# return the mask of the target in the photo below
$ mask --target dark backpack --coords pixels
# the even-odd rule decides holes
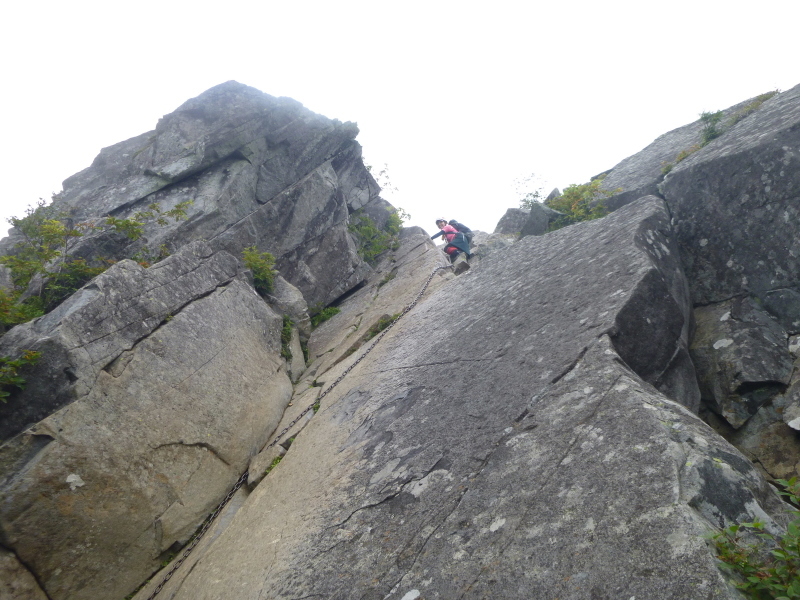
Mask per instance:
[[[464,234],[470,244],[474,235],[471,229],[455,220],[450,220],[449,224],[460,232]]]

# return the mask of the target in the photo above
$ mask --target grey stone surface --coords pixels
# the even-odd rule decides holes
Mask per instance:
[[[675,171],[684,163],[676,161],[681,152],[694,151],[702,145],[703,122],[699,120],[675,129],[660,136],[643,150],[623,160],[609,171],[603,180],[602,187],[606,190],[615,193],[603,203],[612,211],[645,195],[659,195],[659,184],[663,181],[665,168],[670,164]],[[724,130],[729,129],[725,125],[734,115],[753,101],[750,99],[723,110],[719,129]],[[722,137],[731,137],[737,134],[725,132]],[[744,119],[752,118],[752,114]]]
[[[298,328],[293,326],[290,346],[291,358],[288,362],[288,368],[290,376],[293,382],[296,382],[302,375],[306,366]]]
[[[33,575],[22,565],[14,554],[0,547],[0,600],[48,600],[46,595],[38,585]]]
[[[22,397],[31,402],[52,397],[65,400],[58,406],[39,406],[48,415],[0,446],[0,522],[4,542],[32,572],[51,600],[125,597],[154,571],[174,544],[184,544],[237,479],[277,425],[291,396],[291,385],[279,356],[281,319],[247,284],[236,278],[236,259],[197,243],[146,270],[128,260],[115,265],[54,312],[26,326],[19,326],[1,338],[5,354],[13,342],[42,349],[45,353]]]
[[[781,502],[748,461],[685,408],[660,394],[629,367],[640,369],[646,379],[668,368],[682,336],[683,297],[651,306],[640,300],[673,288],[676,279],[666,211],[655,198],[630,205],[599,221],[573,226],[544,237],[529,237],[451,281],[410,312],[322,402],[322,408],[297,438],[279,467],[260,483],[226,529],[176,588],[175,599],[229,598],[232,588],[251,598],[543,598],[739,599],[740,595],[725,580],[702,534],[710,528],[758,516],[774,532],[785,519]],[[646,328],[637,345],[630,324]],[[650,356],[649,364],[635,360],[639,353]],[[333,378],[344,363],[325,374]],[[649,347],[671,347],[671,353]]]
[[[248,485],[253,486],[257,485],[266,475],[269,468],[273,466],[274,461],[278,458],[282,458],[287,451],[279,444],[273,446],[264,448],[261,452],[252,458],[248,467]]]
[[[527,220],[520,231],[520,237],[524,237],[530,235],[543,235],[547,230],[550,221],[561,213],[548,207],[543,204],[535,203],[532,206]]]
[[[42,358],[29,374],[25,390],[16,393],[0,406],[0,439],[8,439],[58,409],[88,394],[101,372],[113,369],[116,361],[127,360],[122,356],[142,339],[151,334],[190,303],[231,282],[237,274],[237,260],[225,253],[214,254],[206,243],[196,242],[147,270],[132,261],[122,261],[91,281],[53,311],[42,317],[15,327],[0,339],[0,356],[17,356],[27,349],[42,352]]]
[[[201,561],[208,548],[230,524],[234,515],[245,503],[249,495],[247,486],[242,486],[233,496],[230,501],[223,509],[217,518],[211,524],[207,532],[190,554],[178,571],[178,575],[183,571],[190,571]],[[165,584],[158,596],[159,600],[163,598],[173,598],[177,588],[180,586],[181,578],[178,576],[165,581],[166,576],[175,563],[167,565],[159,571],[133,596],[132,600],[148,600],[158,585]]]
[[[793,368],[793,361],[789,351],[786,331],[748,297],[739,297],[720,303],[699,307],[694,311],[697,326],[690,352],[696,368],[702,396],[707,405],[735,428],[739,428],[765,403],[785,390],[789,383]]]
[[[515,243],[519,238],[518,234],[502,234],[494,233],[490,234],[480,231],[475,231],[471,245],[471,249],[472,257],[469,262],[474,263],[482,260],[495,252],[503,252],[509,247]]]
[[[528,218],[530,211],[525,209],[517,208],[509,208],[503,216],[498,222],[493,233],[500,234],[518,234],[521,230]]]
[[[275,98],[233,80],[210,89],[161,119],[155,130],[102,150],[91,166],[66,180],[55,204],[78,220],[95,220],[103,216],[128,217],[154,203],[165,211],[190,200],[186,220],[146,226],[144,238],[134,242],[114,232],[95,233],[81,238],[72,252],[75,256],[93,259],[97,256],[122,259],[144,249],[155,252],[163,245],[173,251],[194,240],[207,240],[215,250],[225,250],[238,257],[244,247],[253,245],[276,256],[277,266],[285,278],[302,291],[308,304],[327,304],[362,281],[370,273],[357,254],[347,229],[349,213],[362,208],[380,225],[388,218],[390,205],[378,197],[379,188],[362,163],[360,146],[355,140],[357,126],[316,115],[292,99]],[[0,252],[10,252],[17,237],[13,234],[0,243]]]
[[[328,321],[322,323],[313,333],[309,342],[309,360],[315,373],[327,373],[321,381],[329,380],[330,367],[344,360],[364,344],[361,336],[384,315],[391,316],[401,312],[413,301],[435,268],[450,264],[444,254],[419,227],[402,229],[399,249],[387,254],[376,266],[374,275],[340,307],[341,312]],[[450,270],[444,270],[437,273],[430,283],[427,296],[452,277]]]
[[[755,295],[773,313],[790,333],[795,333],[800,306],[798,288],[800,277],[800,238],[797,227],[800,215],[800,85],[768,100],[754,113],[732,127],[729,131],[677,165],[662,183],[661,188],[675,220],[677,238],[695,304],[709,304],[743,294]]]
[[[310,319],[308,313],[308,307],[302,293],[294,286],[288,282],[280,275],[276,275],[274,279],[274,284],[272,293],[268,295],[268,300],[277,312],[288,315],[293,321],[297,327],[303,339],[307,340],[311,331]]]
[[[800,428],[800,363],[795,359],[792,376],[786,391],[775,395],[741,426],[735,429],[722,418],[712,412],[703,416],[717,432],[740,450],[771,479],[790,479],[800,474],[800,441],[797,432]]]

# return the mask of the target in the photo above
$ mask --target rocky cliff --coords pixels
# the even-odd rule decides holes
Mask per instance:
[[[734,523],[758,520],[779,535],[790,512],[768,481],[800,472],[798,365],[800,243],[797,232],[800,88],[727,110],[736,121],[668,170],[661,164],[703,133],[703,122],[669,133],[607,173],[605,184],[618,190],[609,216],[542,235],[476,234],[473,261],[452,268],[423,230],[407,227],[375,261],[363,261],[352,224],[364,214],[380,229],[391,211],[360,159],[355,127],[312,114],[300,105],[229,81],[164,116],[154,131],[102,151],[91,167],[69,179],[56,203],[78,220],[123,217],[154,203],[165,210],[191,199],[186,220],[148,228],[138,241],[103,229],[85,236],[73,249],[74,256],[127,258],[166,245],[173,255],[147,268],[123,259],[44,316],[13,328],[0,339],[0,355],[38,349],[43,358],[25,372],[29,384],[1,406],[0,519],[3,591],[8,597],[60,599],[150,597],[184,599],[263,598],[563,598],[733,599],[742,597],[718,566],[707,534]],[[274,253],[279,277],[271,295],[259,296],[240,260],[243,247]],[[227,501],[190,554],[181,553],[193,533],[227,495]],[[308,316],[333,301],[340,312],[311,330]],[[12,253],[17,233],[0,243]]]

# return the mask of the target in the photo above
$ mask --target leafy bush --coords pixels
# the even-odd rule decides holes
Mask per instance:
[[[546,201],[545,205],[564,214],[557,217],[549,222],[548,231],[553,231],[578,222],[596,219],[604,216],[609,212],[602,201],[620,190],[608,191],[601,188],[602,179],[598,178],[588,183],[582,184],[574,184],[567,187],[560,196]]]
[[[400,313],[396,313],[390,316],[386,315],[382,316],[373,326],[368,329],[364,336],[363,340],[367,341],[375,337],[394,322],[400,315]]]
[[[337,307],[327,307],[314,314],[311,318],[311,324],[313,329],[323,322],[331,318],[342,311]]]
[[[701,142],[681,151],[671,163],[664,163],[662,167],[662,173],[666,175],[681,161],[701,149],[711,141],[720,136],[731,127],[757,110],[767,100],[778,94],[780,90],[775,90],[757,96],[749,103],[729,117],[723,124],[722,119],[724,111],[708,112],[700,113],[700,120],[702,124],[701,135]]]
[[[291,346],[292,330],[294,323],[288,315],[283,315],[283,323],[281,333],[281,355],[286,361],[291,361],[293,357],[290,346]]]
[[[718,126],[723,116],[723,111],[717,111],[715,112],[702,112],[700,116],[700,120],[702,124],[701,137],[703,147],[704,146],[714,139],[720,136],[723,132]]]
[[[22,218],[12,217],[7,220],[21,234],[22,240],[15,245],[13,255],[0,256],[0,263],[10,269],[14,289],[3,293],[0,299],[0,322],[7,326],[24,322],[50,311],[92,278],[106,270],[114,262],[104,258],[96,257],[92,266],[84,259],[70,258],[69,252],[75,241],[88,231],[111,230],[119,232],[134,240],[141,236],[145,225],[153,220],[160,225],[166,225],[169,218],[179,220],[185,217],[185,209],[192,201],[181,203],[171,210],[163,213],[156,203],[149,205],[146,211],[141,211],[126,219],[110,217],[76,223],[65,213],[52,204],[48,205],[41,199],[35,207],[29,207]],[[35,279],[41,282],[38,290],[29,290],[30,285]],[[26,291],[29,296],[23,301],[19,300]]]
[[[38,351],[25,350],[20,358],[14,359],[7,357],[0,357],[0,401],[6,403],[6,398],[10,396],[9,388],[14,387],[20,389],[24,389],[26,381],[19,373],[25,367],[33,364],[37,362],[41,355]]]
[[[254,282],[254,286],[257,292],[263,296],[269,294],[273,291],[275,270],[274,271],[275,258],[272,254],[265,252],[259,253],[254,245],[243,250],[243,260],[246,267],[250,269],[253,274]]]
[[[402,222],[410,217],[401,207],[390,214],[382,229],[378,228],[375,223],[369,216],[358,211],[353,214],[348,229],[353,234],[356,240],[358,254],[369,264],[374,264],[380,255],[387,250],[399,247],[398,236],[402,228]]]
[[[721,566],[732,572],[738,580],[736,587],[745,592],[749,598],[756,600],[800,600],[800,511],[794,511],[794,520],[788,525],[786,534],[779,538],[765,531],[762,523],[756,522],[730,526],[712,537],[717,549]],[[785,496],[795,505],[800,504],[800,484],[795,476],[788,481],[782,479],[776,482],[786,489],[780,493]],[[743,539],[743,535],[749,529],[764,542],[752,544],[746,543]]]

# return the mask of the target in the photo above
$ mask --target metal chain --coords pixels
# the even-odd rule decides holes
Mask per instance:
[[[436,267],[432,272],[416,297],[374,340],[368,349],[346,369],[342,373],[314,402],[307,407],[276,436],[264,449],[270,448],[276,445],[288,431],[319,403],[330,392],[343,380],[345,376],[369,354],[378,343],[399,320],[415,307],[424,294],[433,278],[438,271],[454,267],[452,265]],[[157,596],[176,571],[187,558],[222,510],[247,480],[249,476],[249,470],[243,473],[222,501],[206,520],[201,528],[184,550],[179,558],[173,564],[163,579],[146,600],[152,600]]]

